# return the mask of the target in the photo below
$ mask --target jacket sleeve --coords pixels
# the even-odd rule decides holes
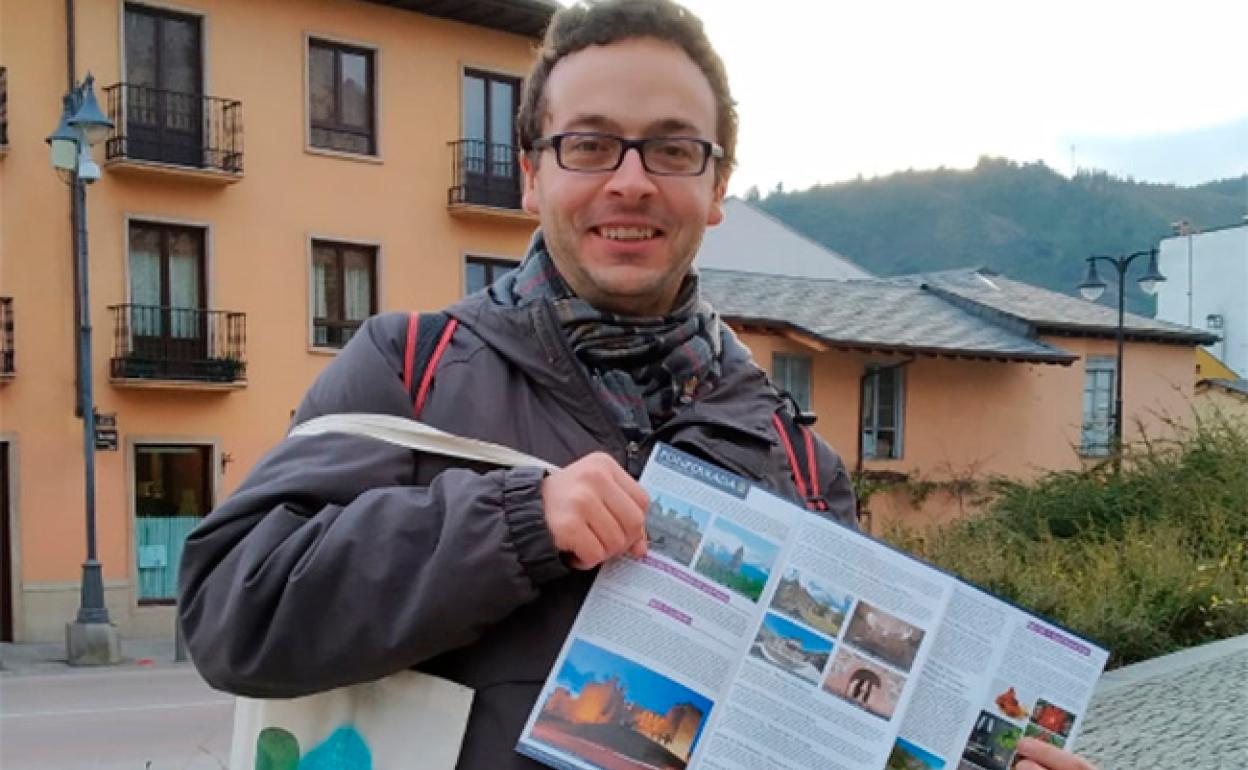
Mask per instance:
[[[537,596],[543,584],[566,573],[545,524],[540,495],[541,469],[502,469],[480,473],[462,468],[445,469],[425,487],[414,484],[417,453],[364,437],[331,435],[286,438],[257,464],[236,492],[203,521],[186,541],[179,577],[179,617],[190,654],[206,681],[216,688],[253,697],[291,697],[385,676],[476,640],[485,630]],[[385,350],[384,319],[366,324],[312,387],[296,415],[296,423],[324,413],[360,411],[411,415],[406,392]]]
[[[837,452],[821,438],[817,438],[815,445],[822,493],[829,506],[829,518],[858,529],[856,497],[853,488],[853,483],[844,463]]]

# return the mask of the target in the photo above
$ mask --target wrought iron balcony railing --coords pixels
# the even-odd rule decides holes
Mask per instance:
[[[111,160],[131,160],[152,161],[180,166],[241,174],[243,170],[243,122],[241,102],[198,94],[178,92],[125,83],[117,83],[105,89],[108,115],[115,125],[106,143],[106,159]]]
[[[0,378],[15,375],[14,323],[13,302],[12,297],[0,297]]]
[[[448,205],[467,204],[521,210],[521,172],[518,160],[518,148],[509,144],[500,144],[477,140],[465,139],[448,143],[452,151],[453,184],[448,191]]]
[[[6,147],[8,143],[7,130],[7,68],[0,65],[0,148]]]
[[[114,351],[111,363],[111,376],[118,379],[172,380],[228,383],[245,379],[246,318],[245,313],[129,304],[110,306],[114,319]]]

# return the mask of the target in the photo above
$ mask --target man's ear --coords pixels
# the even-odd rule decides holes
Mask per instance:
[[[707,219],[707,226],[714,226],[723,222],[724,216],[723,201],[725,196],[730,174],[730,172],[724,172],[716,175],[713,190],[713,196]]]
[[[540,215],[539,197],[537,193],[537,169],[528,152],[521,150],[520,155],[520,165],[523,175],[522,209],[531,214]]]

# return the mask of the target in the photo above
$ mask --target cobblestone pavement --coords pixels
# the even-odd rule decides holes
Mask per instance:
[[[1248,636],[1242,636],[1118,669],[1103,676],[1075,750],[1105,770],[1248,770]]]

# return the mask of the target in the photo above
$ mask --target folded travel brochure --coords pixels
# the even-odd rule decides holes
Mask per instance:
[[[1019,738],[1029,735],[1069,749],[1079,732],[1096,682],[1108,658],[1109,650],[874,539],[811,513],[725,470],[661,443],[653,452],[640,481],[652,499],[647,517],[650,551],[643,559],[623,557],[603,565],[523,731],[516,750],[550,766],[567,770],[756,770],[760,768],[848,770],[1010,770]]]

